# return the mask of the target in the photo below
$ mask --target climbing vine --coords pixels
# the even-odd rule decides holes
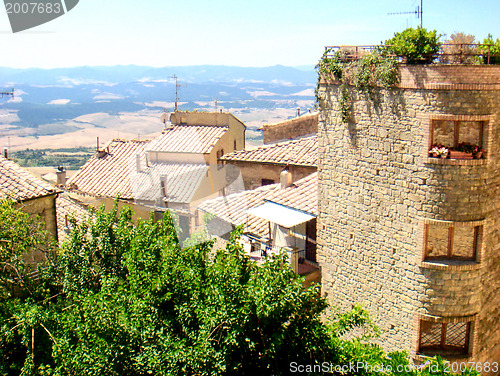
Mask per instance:
[[[350,60],[348,57],[351,52],[347,49],[340,49],[336,51],[332,49],[327,49],[316,67],[319,73],[318,84],[316,92],[318,102],[319,86],[320,80],[323,78],[327,80],[336,80],[341,82],[339,89],[338,101],[341,118],[343,122],[348,122],[351,115],[352,100],[349,92],[348,85],[352,85],[369,94],[374,87],[382,87],[387,89],[396,85],[400,79],[396,58],[392,57],[383,54],[378,50],[371,52],[363,51],[364,55],[360,58],[356,60]]]

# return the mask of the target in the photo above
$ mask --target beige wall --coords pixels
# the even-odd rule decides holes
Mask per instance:
[[[230,161],[226,161],[225,164],[232,165],[238,168],[241,173],[245,189],[248,190],[261,186],[262,179],[268,179],[272,180],[276,183],[280,183],[280,173],[285,168],[286,164],[280,165],[250,162]],[[293,181],[297,181],[315,172],[318,168],[309,166],[295,166],[293,165],[289,167]]]
[[[475,315],[472,343],[472,356],[469,360],[485,362],[500,359],[500,147],[500,66],[473,67],[459,66],[403,67],[401,88],[388,91],[375,88],[370,99],[350,87],[353,104],[353,120],[349,125],[341,122],[338,110],[339,82],[323,82],[320,88],[319,172],[318,260],[322,268],[322,291],[338,306],[348,310],[354,303],[364,304],[383,331],[380,342],[386,350],[416,350],[420,318],[429,315],[440,320],[465,320],[467,315]],[[422,263],[425,221],[446,221],[455,225],[482,223],[484,230],[478,262],[440,263]],[[452,119],[468,121],[486,121],[485,144],[486,160],[441,160],[427,157],[431,119]]]

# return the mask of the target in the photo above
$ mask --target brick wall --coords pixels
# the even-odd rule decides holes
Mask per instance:
[[[319,114],[317,113],[304,115],[300,117],[275,124],[266,124],[263,126],[264,140],[264,144],[274,143],[280,141],[289,140],[303,136],[308,135],[316,134],[318,129],[318,120]]]
[[[402,67],[402,86],[392,90],[376,89],[369,95],[350,88],[353,99],[353,122],[342,124],[338,111],[339,83],[323,82],[320,88],[319,165],[319,179],[318,258],[322,268],[322,291],[336,305],[348,310],[356,302],[365,305],[384,332],[379,342],[389,351],[397,349],[417,350],[420,315],[438,316],[438,320],[460,320],[469,315],[476,316],[473,331],[472,359],[476,361],[500,361],[500,210],[500,85],[500,67],[462,66],[428,67]],[[427,221],[445,221],[473,225],[477,220],[482,224],[481,249],[477,262],[422,262],[424,247],[423,223]],[[447,160],[428,158],[429,128],[432,120],[442,118],[470,120],[478,119],[485,122],[484,145],[488,157],[478,160]]]

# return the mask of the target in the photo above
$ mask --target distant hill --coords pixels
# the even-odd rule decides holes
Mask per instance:
[[[13,84],[46,85],[69,85],[81,83],[94,83],[98,82],[117,83],[128,83],[143,80],[169,80],[174,73],[183,81],[190,83],[229,82],[252,82],[256,81],[265,82],[304,84],[315,82],[316,76],[314,69],[305,67],[296,68],[279,65],[268,67],[242,67],[211,65],[164,67],[159,68],[143,66],[129,65],[125,66],[103,66],[44,69],[37,68],[23,69],[0,67],[0,85]]]
[[[179,110],[213,111],[216,107],[246,117],[254,129],[259,127],[270,118],[280,122],[284,113],[294,113],[297,107],[307,110],[314,106],[314,88],[316,84],[316,73],[312,67],[288,67],[279,65],[259,68],[208,65],[159,68],[129,65],[46,69],[19,69],[0,67],[0,88],[6,90],[15,89],[15,99],[0,98],[0,144],[30,145],[40,137],[55,136],[74,133],[77,139],[82,134],[103,134],[102,127],[124,135],[131,130],[136,134],[149,134],[159,121],[159,114],[164,111],[173,111],[176,89],[172,75],[177,75],[179,82]],[[78,118],[92,114],[101,114],[93,117],[94,122],[83,122]],[[262,110],[262,119],[257,117]],[[86,142],[77,146],[86,146]]]

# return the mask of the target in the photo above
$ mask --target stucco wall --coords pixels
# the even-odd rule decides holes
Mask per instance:
[[[348,124],[341,122],[338,109],[339,82],[323,82],[320,88],[321,106],[319,133],[319,179],[318,260],[322,268],[322,289],[335,305],[348,309],[356,302],[365,305],[384,332],[379,342],[389,351],[397,349],[417,350],[419,319],[423,315],[431,315],[446,319],[475,315],[472,349],[472,359],[476,361],[493,361],[500,358],[500,181],[500,67],[420,67],[402,68],[402,85],[392,90],[374,89],[370,96],[350,87],[353,104],[353,121]],[[481,250],[476,263],[423,263],[424,223],[432,220],[469,223],[480,220],[483,227]],[[427,157],[429,145],[429,131],[432,120],[442,118],[469,121],[484,121],[486,125],[485,140],[486,158],[481,160],[440,160]]]
[[[228,161],[224,164],[234,166],[240,171],[243,181],[245,190],[253,189],[262,186],[262,179],[267,179],[272,180],[276,183],[280,182],[280,173],[286,166],[285,164],[281,165],[266,163],[261,163],[237,161]],[[316,167],[302,166],[298,166],[290,165],[289,170],[292,174],[293,181],[299,180],[317,171]]]

